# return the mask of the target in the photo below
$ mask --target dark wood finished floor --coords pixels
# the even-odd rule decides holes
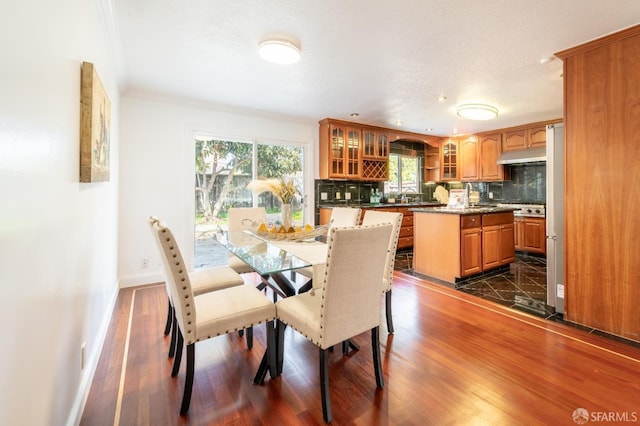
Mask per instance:
[[[617,418],[640,419],[640,349],[623,343],[550,321],[400,273],[396,272],[393,294],[395,334],[389,335],[382,320],[381,339],[385,388],[377,391],[372,366],[369,334],[355,338],[361,349],[345,357],[337,350],[330,357],[330,383],[334,424],[379,425],[575,425],[572,415],[577,408],[585,408],[591,416],[616,414]],[[306,425],[323,424],[320,398],[317,348],[289,328],[285,336],[286,351],[283,375],[274,380],[267,378],[263,386],[252,385],[252,379],[264,350],[265,334],[262,326],[254,332],[255,348],[247,350],[245,340],[234,333],[196,344],[196,368],[193,395],[189,416],[178,416],[184,381],[184,363],[178,378],[170,378],[171,363],[167,357],[168,341],[162,334],[166,311],[164,284],[121,290],[81,422],[85,425],[126,425],[225,424],[246,425],[301,424]]]

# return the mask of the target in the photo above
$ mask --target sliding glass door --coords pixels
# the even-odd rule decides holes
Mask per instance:
[[[292,179],[301,193],[303,193],[303,181],[304,149],[300,146],[272,143],[218,140],[214,138],[195,137],[195,251],[194,264],[196,268],[226,263],[225,253],[215,253],[216,247],[211,238],[217,231],[226,229],[227,219],[227,212],[230,207],[248,207],[255,206],[266,207],[268,222],[279,220],[281,209],[280,201],[270,193],[264,193],[257,196],[245,187],[253,179],[283,178]],[[302,200],[298,198],[292,205],[294,222],[299,225],[304,223]]]

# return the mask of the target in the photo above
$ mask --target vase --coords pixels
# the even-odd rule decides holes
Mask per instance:
[[[282,224],[287,230],[291,227],[293,226],[292,211],[291,204],[282,204],[281,206]]]

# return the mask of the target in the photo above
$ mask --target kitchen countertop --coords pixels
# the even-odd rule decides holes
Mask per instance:
[[[372,204],[368,203],[348,204],[343,203],[329,204],[318,205],[318,208],[327,208],[342,207],[365,208],[397,207],[405,207],[416,208],[420,206],[430,206],[434,207],[441,206],[441,204],[435,201],[433,202],[422,202],[400,203],[386,203]]]
[[[420,208],[418,207],[410,209],[414,212],[427,213],[452,214],[462,215],[485,214],[507,212],[512,212],[519,209],[508,207],[486,206],[478,206],[461,209],[455,208],[451,208],[444,206],[432,207]]]

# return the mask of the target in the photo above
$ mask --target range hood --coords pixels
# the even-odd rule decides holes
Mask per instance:
[[[496,163],[503,165],[512,165],[530,163],[535,163],[546,162],[546,147],[541,147],[535,148],[503,152]]]

